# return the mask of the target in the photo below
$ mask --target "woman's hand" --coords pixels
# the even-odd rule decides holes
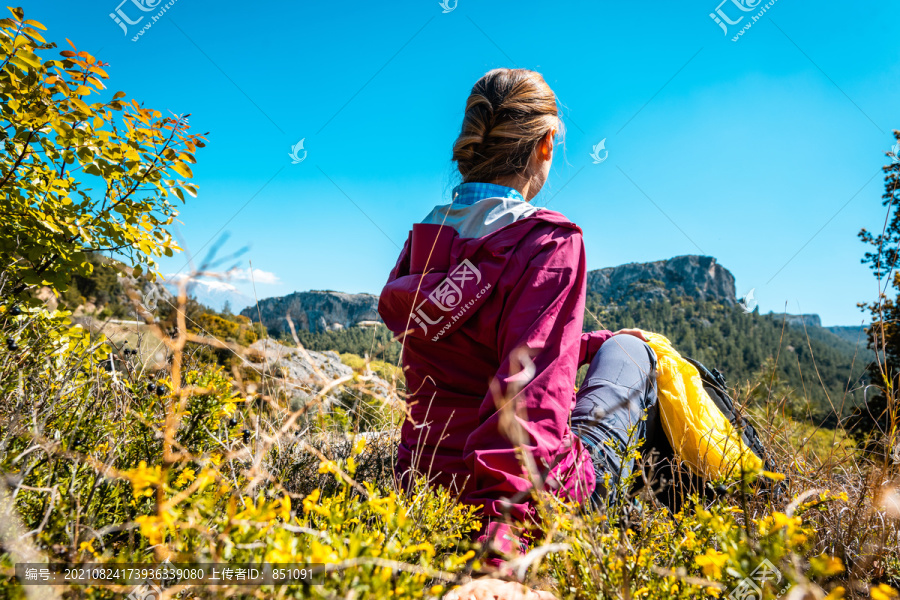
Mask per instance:
[[[647,340],[640,329],[621,329],[613,333],[613,335],[631,335],[640,339],[647,342]]]

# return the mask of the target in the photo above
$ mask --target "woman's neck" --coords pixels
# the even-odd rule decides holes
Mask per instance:
[[[499,185],[512,188],[518,191],[527,202],[531,201],[533,197],[537,195],[540,187],[535,187],[533,178],[523,175],[514,175],[496,179],[488,183]]]

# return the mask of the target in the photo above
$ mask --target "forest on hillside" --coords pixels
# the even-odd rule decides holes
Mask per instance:
[[[731,387],[740,387],[751,404],[773,402],[787,414],[831,427],[837,425],[838,417],[848,417],[860,402],[868,365],[874,358],[874,352],[843,339],[823,328],[791,325],[776,316],[743,311],[740,307],[682,297],[664,301],[633,301],[617,306],[608,306],[598,294],[588,294],[583,330],[632,328],[636,327],[666,335],[680,352],[722,372]],[[350,353],[398,364],[401,346],[384,326],[361,328],[357,327],[318,333],[298,331],[299,341],[310,350]]]

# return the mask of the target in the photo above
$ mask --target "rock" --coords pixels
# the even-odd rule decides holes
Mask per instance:
[[[818,314],[801,314],[797,315],[791,314],[770,312],[768,314],[779,320],[785,320],[787,324],[800,327],[822,327],[820,318]]]
[[[711,256],[686,255],[647,263],[633,263],[591,271],[587,275],[588,292],[599,293],[606,303],[623,303],[629,300],[654,300],[669,299],[680,296],[687,296],[700,300],[717,301],[730,305],[736,304],[735,281],[734,276]]]
[[[249,347],[248,358],[252,363],[264,363],[265,368],[277,376],[293,382],[300,383],[305,390],[295,390],[295,394],[291,401],[292,405],[301,405],[308,400],[305,391],[311,392],[337,379],[355,374],[353,368],[343,363],[339,355],[333,351],[318,352],[285,345],[270,339],[263,339],[255,342]],[[357,390],[382,400],[388,405],[398,405],[403,404],[398,397],[396,387],[368,370],[358,376],[354,382]],[[262,372],[263,365],[253,365]]]
[[[342,363],[339,355],[334,351],[318,352],[308,350],[304,351],[297,348],[284,345],[270,339],[263,339],[255,342],[249,347],[251,360],[255,358],[260,362],[264,361],[269,369],[278,369],[278,375],[282,377],[308,383],[324,384],[338,378],[353,375],[353,369]]]
[[[49,287],[44,286],[38,289],[37,293],[35,294],[37,298],[43,302],[50,312],[57,310],[59,303],[53,290]]]
[[[556,596],[548,592],[533,590],[519,583],[490,578],[481,578],[470,582],[445,594],[442,600],[557,600]]]
[[[370,294],[352,294],[330,291],[297,292],[283,297],[269,298],[259,301],[259,315],[255,307],[245,309],[240,313],[252,319],[258,319],[261,314],[263,324],[267,327],[272,335],[290,334],[290,328],[286,317],[289,315],[294,324],[295,328],[315,332],[337,330],[363,323],[381,322],[377,312],[378,296]]]

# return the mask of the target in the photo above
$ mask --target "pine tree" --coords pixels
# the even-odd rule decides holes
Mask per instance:
[[[882,233],[874,235],[866,229],[860,230],[859,239],[873,248],[865,254],[862,262],[869,265],[878,281],[879,287],[878,299],[870,303],[861,303],[860,307],[870,313],[873,322],[868,329],[869,346],[876,351],[878,359],[870,365],[868,371],[873,387],[879,391],[875,395],[870,392],[865,406],[853,423],[853,428],[861,433],[874,432],[870,440],[872,449],[881,452],[886,457],[891,450],[898,446],[898,406],[895,392],[900,374],[900,328],[897,323],[900,318],[900,273],[896,270],[900,259],[900,155],[900,130],[894,130],[894,136],[897,142],[889,156],[892,163],[883,167],[885,186],[882,202],[888,211]]]

